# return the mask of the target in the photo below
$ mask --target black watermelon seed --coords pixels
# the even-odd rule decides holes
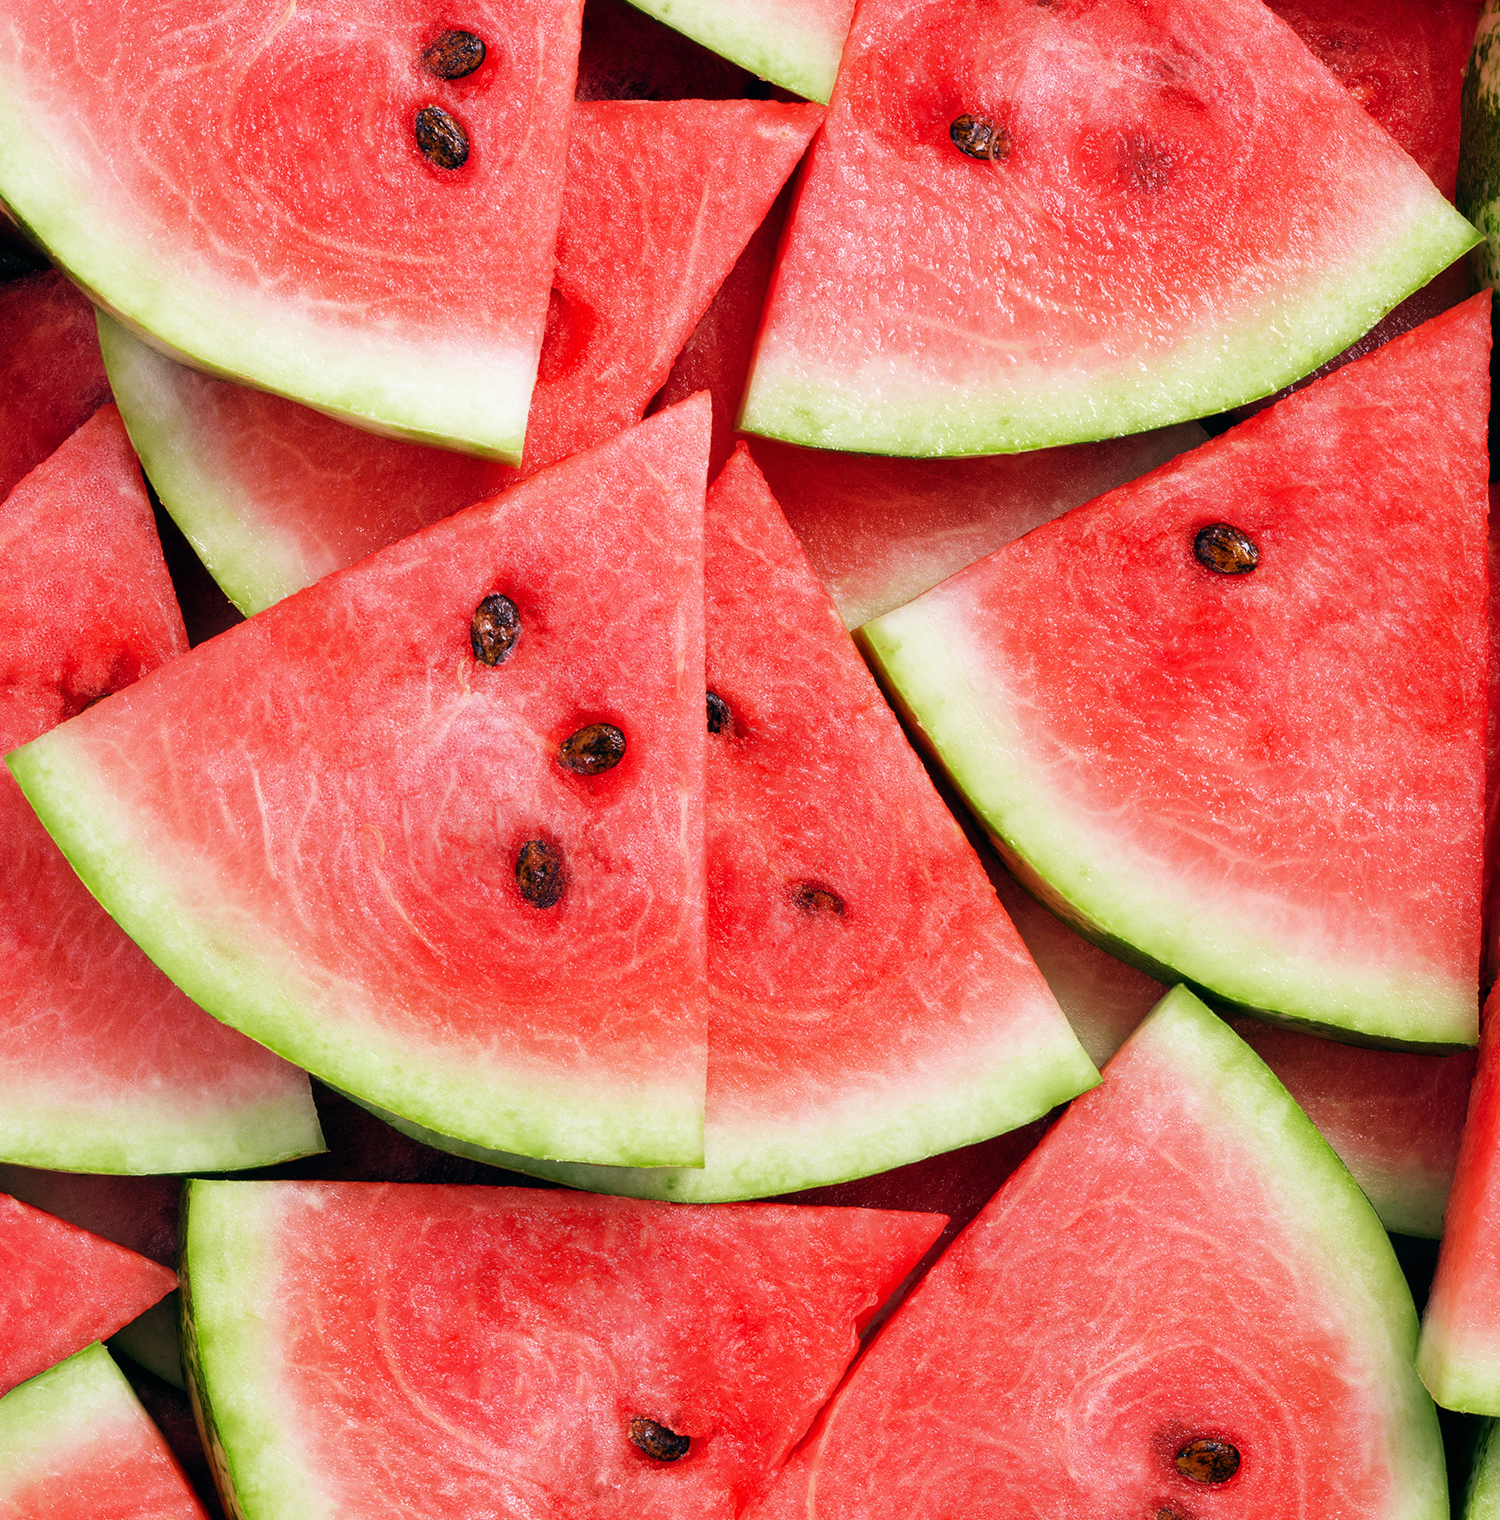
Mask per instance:
[[[835,893],[817,883],[803,882],[796,887],[793,894],[794,903],[802,911],[809,914],[829,914],[841,917],[845,911],[844,901]]]
[[[513,601],[505,596],[497,593],[488,595],[478,605],[471,621],[471,647],[476,660],[486,665],[495,666],[505,661],[513,651],[519,635],[519,612]]]
[[[629,1438],[633,1444],[647,1455],[661,1462],[674,1462],[687,1454],[691,1438],[677,1434],[665,1426],[644,1416],[637,1415],[631,1418],[629,1425]]]
[[[1242,530],[1227,523],[1216,523],[1199,530],[1194,541],[1194,553],[1199,562],[1215,573],[1226,575],[1238,575],[1248,573],[1257,567],[1259,559],[1258,547]]]
[[[707,731],[712,734],[717,734],[730,729],[732,722],[732,715],[728,704],[716,693],[710,690],[706,694],[707,716]]]
[[[1207,1438],[1199,1438],[1190,1442],[1179,1451],[1175,1459],[1176,1470],[1185,1478],[1201,1484],[1223,1484],[1234,1476],[1240,1465],[1240,1452],[1229,1443]]]
[[[578,730],[561,745],[558,755],[559,765],[575,774],[596,776],[617,766],[626,752],[626,739],[619,727],[606,723],[595,723]]]
[[[422,66],[431,74],[441,79],[452,80],[467,76],[479,68],[486,56],[486,48],[482,39],[472,32],[461,30],[450,30],[444,32],[428,45],[421,54]]]
[[[562,858],[558,850],[543,839],[527,840],[517,853],[515,870],[517,885],[522,897],[533,906],[540,909],[550,908],[560,900],[563,888]]]
[[[1012,141],[1008,130],[964,112],[950,124],[950,138],[957,148],[971,158],[992,162],[1005,159],[1011,151]]]
[[[457,169],[465,163],[469,155],[469,141],[461,125],[447,112],[437,105],[429,105],[418,111],[415,120],[415,135],[418,148],[431,163],[444,169]]]

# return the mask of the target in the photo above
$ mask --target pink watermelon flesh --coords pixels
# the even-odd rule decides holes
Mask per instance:
[[[857,1330],[938,1235],[942,1216],[764,1205],[699,1209],[531,1190],[337,1184],[190,1184],[184,1261],[196,1396],[220,1458],[225,1489],[259,1498],[258,1515],[399,1513],[410,1516],[650,1516],[729,1520],[766,1488],[858,1349]],[[690,1441],[686,1454],[669,1463],[646,1454],[627,1435],[639,1415]]]
[[[1275,391],[1337,352],[1473,244],[1475,235],[1422,173],[1259,0],[1180,0],[1144,9],[1128,0],[1041,6],[1026,0],[866,0],[855,20],[828,118],[812,154],[771,295],[741,421],[746,430],[818,447],[914,455],[995,453],[1128,433],[1212,412]],[[962,117],[981,123],[997,151],[962,152],[950,134]]]
[[[1414,1046],[1471,1043],[1476,1029],[1482,820],[1489,305],[1487,292],[1143,479],[1043,527],[861,632],[887,679],[1023,880],[1086,933],[1166,981],[1171,966],[1227,1003],[1369,1042]],[[1261,546],[1261,566],[1247,575],[1217,575],[1195,559],[1195,535],[1226,516]]]
[[[0,1365],[0,1394],[117,1330],[155,1304],[176,1286],[176,1274],[169,1268],[4,1194],[0,1194]]]
[[[581,0],[474,1],[460,22],[487,42],[483,64],[460,79],[437,78],[423,63],[424,51],[449,23],[427,0],[355,5],[309,0],[288,11],[278,0],[258,0],[211,14],[88,3],[62,17],[45,2],[15,5],[0,74],[0,196],[81,285],[135,328],[207,369],[300,399],[364,425],[516,460],[546,312],[576,62]],[[467,159],[431,159],[418,147],[417,114],[436,107],[467,137]]]
[[[816,571],[851,629],[908,601],[1033,528],[1203,442],[1207,435],[1194,423],[1128,438],[1009,456],[956,460],[903,460],[796,448],[769,440],[754,440],[751,450]]]
[[[208,1520],[174,1455],[103,1348],[95,1345],[0,1398],[0,1511],[10,1520],[197,1520]]]
[[[1486,988],[1493,984],[1500,969],[1500,905],[1497,901],[1496,853],[1500,850],[1500,486],[1489,486],[1490,505],[1488,559],[1490,592],[1488,603],[1488,694],[1486,735],[1485,900],[1485,956],[1482,980]]]
[[[110,397],[90,304],[62,275],[48,270],[0,285],[0,436],[0,501],[4,500],[22,477],[53,452]]]
[[[0,1157],[21,1164],[88,1171],[154,1172],[260,1165],[321,1148],[305,1075],[197,1009],[120,931],[82,885],[8,774],[0,779],[0,957],[7,1014],[0,1026],[0,1065],[6,1101],[0,1113]],[[0,750],[27,742],[184,651],[186,641],[138,468],[114,406],[105,406],[13,491],[0,510],[5,546],[0,586],[5,632],[0,701]]]
[[[1303,1514],[1327,1520],[1447,1520],[1443,1456],[1436,1416],[1409,1363],[1417,1326],[1409,1292],[1380,1224],[1329,1149],[1254,1054],[1182,988],[1170,995],[1111,1063],[1102,1085],[1076,1102],[885,1327],[753,1520],[956,1520],[990,1512],[999,1494],[1012,1520],[1096,1520],[1101,1515],[1245,1517]],[[1182,1475],[1175,1459],[1194,1440],[1233,1446],[1240,1464],[1228,1481],[1200,1483]]]
[[[684,101],[659,104],[604,102],[576,108],[548,326],[527,431],[524,474],[602,440],[641,418],[677,352],[794,166],[821,118],[820,108],[745,101]],[[153,484],[209,568],[242,610],[251,613],[425,525],[502,489],[519,475],[506,466],[361,432],[292,402],[199,375],[158,355],[106,320],[100,327],[127,423]]]
[[[702,868],[702,501],[709,417],[702,397],[392,547],[211,641],[8,760],[93,889],[154,958],[206,1008],[349,1093],[464,1141],[542,1156],[648,1165],[699,1161],[707,1023]],[[509,598],[521,625],[511,654],[492,666],[475,658],[471,620],[488,596]],[[563,745],[596,724],[612,725],[626,744],[614,767],[590,775],[564,768]],[[518,871],[552,854],[552,891],[525,896]]]

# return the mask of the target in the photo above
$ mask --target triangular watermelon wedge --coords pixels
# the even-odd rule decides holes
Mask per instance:
[[[707,1025],[702,843],[702,508],[709,430],[707,398],[691,401],[388,549],[237,626],[7,758],[64,851],[119,922],[205,1008],[338,1087],[461,1140],[527,1154],[604,1162],[693,1165],[700,1160]]]
[[[589,1516],[593,1520],[731,1520],[766,1488],[856,1353],[859,1328],[941,1232],[943,1215],[769,1205],[700,1209],[525,1189],[368,1184],[192,1182],[189,1187],[183,1261],[192,1388],[233,1512],[263,1517],[385,1513],[412,1517]]]
[[[1072,1106],[885,1326],[755,1520],[951,1520],[992,1512],[998,1495],[1014,1520],[1192,1517],[1241,1520],[1300,1514],[1326,1520],[1447,1520],[1444,1454],[1435,1411],[1410,1364],[1417,1326],[1411,1296],[1380,1222],[1318,1133],[1254,1054],[1183,988],[1168,995],[1107,1068],[1103,1084]]]
[[[0,1393],[110,1335],[147,1310],[177,1286],[176,1274],[165,1266],[5,1194],[0,1194]]]
[[[0,199],[91,296],[154,343],[205,369],[289,396],[368,427],[518,462],[546,313],[578,47],[581,0],[477,0],[457,23],[483,50],[440,50],[449,27],[426,1],[257,0],[223,9],[85,5],[64,15],[45,0],[10,5],[0,59]]]
[[[1461,255],[1478,237],[1423,173],[1260,0],[1177,0],[1143,7],[1134,0],[864,0],[854,21],[828,118],[812,153],[765,318],[741,426],[795,443],[888,454],[987,454],[1114,436],[1205,415],[1277,390],[1343,349],[1387,310]]]
[[[260,1166],[323,1148],[306,1074],[202,1012],[132,944],[83,886],[6,772],[0,785],[0,1159],[35,1167],[92,1172],[167,1172]],[[0,509],[0,751],[22,744],[185,651],[187,642],[140,472],[116,410],[107,404],[19,483]]]
[[[1485,726],[1487,453],[1489,298],[1487,292],[1303,390],[1190,454],[1035,531],[860,632],[868,651],[1021,879],[1082,931],[1164,981],[1187,977],[1226,1004],[1369,1042],[1413,1047],[1472,1044],[1477,1034]],[[1238,535],[1257,547],[1258,565],[1220,549]]]

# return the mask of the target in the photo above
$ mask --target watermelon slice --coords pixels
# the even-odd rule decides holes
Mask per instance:
[[[797,161],[823,113],[816,107],[745,101],[610,102],[576,107],[549,320],[528,427],[524,473],[593,444],[640,419],[675,355]],[[169,360],[102,315],[98,326],[116,395],[145,469],[174,519],[232,600],[248,614],[513,482],[517,472],[506,466],[361,432],[292,402],[207,377]]]
[[[1144,8],[1130,0],[1040,5],[1020,0],[868,0],[856,17],[828,118],[813,152],[773,289],[741,422],[750,431],[822,447],[913,455],[995,453],[1128,433],[1207,414],[1274,391],[1340,351],[1391,307],[1471,247],[1476,235],[1426,177],[1259,0],[1177,0]]]
[[[7,759],[89,886],[154,959],[210,1011],[349,1093],[468,1142],[539,1156],[642,1165],[699,1162],[707,1027],[702,847],[702,506],[709,423],[706,398],[687,403],[343,571],[202,646]]]
[[[157,344],[206,369],[288,395],[362,425],[518,462],[543,327],[561,199],[582,0],[474,0],[460,25],[483,45],[477,68],[432,52],[448,30],[426,0],[351,4],[325,0],[259,0],[216,11],[85,3],[63,14],[45,0],[10,5],[0,57],[0,198],[93,297]]]
[[[1483,807],[1489,310],[1485,294],[1311,386],[1185,457],[1034,532],[860,632],[869,652],[1022,880],[1083,931],[1164,981],[1183,975],[1231,1006],[1371,1042],[1416,1047],[1473,1043],[1476,1035]],[[1219,529],[1260,546],[1259,567],[1236,575],[1209,569]]]
[[[5,1011],[0,1021],[0,1158],[32,1166],[99,1172],[164,1172],[257,1166],[322,1149],[306,1075],[196,1008],[124,935],[88,893],[7,774],[0,777],[0,979]],[[184,650],[187,644],[140,474],[114,406],[105,406],[14,490],[0,509],[0,650],[0,751],[25,742]]]
[[[1495,43],[1500,30],[1500,4],[1487,0],[1481,15],[1463,88],[1461,149],[1455,199],[1458,206],[1484,236],[1470,257],[1477,278],[1482,286],[1493,288],[1500,279],[1500,178],[1495,169],[1497,149],[1500,145],[1500,50]]]
[[[1300,1515],[1335,1520],[1447,1520],[1444,1456],[1436,1415],[1410,1364],[1417,1326],[1410,1294],[1380,1223],[1316,1131],[1256,1057],[1191,995],[1177,988],[1108,1066],[1102,1086],[1075,1103],[881,1332],[755,1520],[955,1520],[991,1512],[998,1494],[1015,1520],[1211,1516],[1231,1520]]]
[[[0,1394],[122,1327],[170,1293],[177,1283],[175,1272],[106,1239],[0,1193]]]
[[[1463,1511],[1463,1520],[1500,1520],[1500,1445],[1495,1438],[1495,1421],[1485,1420],[1474,1448],[1472,1468]]]
[[[942,1229],[942,1216],[766,1205],[696,1209],[532,1190],[354,1184],[190,1183],[183,1259],[195,1398],[231,1509],[248,1520],[298,1520],[314,1514],[433,1516],[572,1515],[730,1520],[765,1488],[842,1374],[858,1345],[856,1331]]]

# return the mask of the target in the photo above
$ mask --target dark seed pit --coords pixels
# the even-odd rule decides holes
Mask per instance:
[[[707,718],[707,731],[711,734],[717,734],[729,730],[732,725],[732,713],[727,703],[716,693],[710,690],[706,694]]]
[[[486,57],[486,48],[482,39],[472,32],[461,30],[447,30],[432,41],[421,53],[421,62],[427,72],[441,79],[452,80],[467,76],[479,68]]]
[[[825,887],[812,882],[804,882],[797,885],[793,894],[794,903],[803,912],[814,915],[828,914],[841,917],[845,911],[844,902],[838,895]]]
[[[416,114],[414,131],[418,148],[431,163],[444,169],[457,169],[467,161],[470,149],[469,141],[463,128],[447,111],[436,105],[422,107]]]
[[[493,593],[485,597],[478,605],[471,621],[471,647],[476,660],[488,666],[495,666],[505,661],[513,651],[520,631],[519,612],[514,602],[504,595]]]
[[[1013,146],[1008,130],[989,121],[977,118],[967,112],[957,117],[950,125],[950,138],[955,146],[968,157],[983,161],[996,162],[1007,158]]]
[[[559,747],[558,762],[564,769],[579,775],[598,775],[615,767],[623,759],[626,749],[626,740],[622,731],[616,726],[606,723],[595,723],[576,731]]]
[[[561,853],[545,840],[535,839],[524,842],[517,854],[515,872],[518,889],[525,900],[538,909],[550,908],[560,900],[563,889],[563,870]]]
[[[1188,1443],[1176,1454],[1175,1463],[1177,1471],[1185,1478],[1197,1483],[1215,1485],[1224,1483],[1234,1476],[1240,1465],[1240,1452],[1230,1443],[1208,1438],[1198,1438]]]
[[[677,1434],[665,1426],[644,1416],[637,1415],[631,1418],[629,1425],[629,1438],[634,1445],[648,1456],[663,1462],[674,1462],[687,1454],[691,1438]]]
[[[1199,530],[1194,541],[1194,555],[1200,563],[1215,573],[1226,575],[1246,574],[1257,567],[1259,559],[1258,546],[1240,529],[1222,521]]]

